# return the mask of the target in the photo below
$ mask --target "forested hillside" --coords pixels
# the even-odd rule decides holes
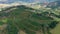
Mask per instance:
[[[0,29],[0,33],[3,34],[20,34],[20,32],[21,30],[25,32],[25,34],[52,34],[50,31],[54,29],[59,23],[60,19],[60,11],[59,13],[60,9],[59,11],[60,8],[52,9],[42,8],[37,10],[32,8],[27,7],[22,5],[22,6],[11,7],[11,8],[4,10],[0,12],[0,27],[1,25]],[[17,9],[15,9],[12,8],[16,8]],[[13,10],[12,10],[10,9],[14,9]],[[4,26],[3,27],[3,25],[4,25]],[[2,30],[2,28],[3,28],[3,29]]]

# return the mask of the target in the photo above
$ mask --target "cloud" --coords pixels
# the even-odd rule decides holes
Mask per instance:
[[[0,0],[0,1],[4,2],[5,1],[9,1],[7,0]]]

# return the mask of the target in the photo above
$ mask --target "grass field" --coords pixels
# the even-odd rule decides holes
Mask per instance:
[[[51,31],[52,33],[53,34],[60,34],[60,23],[55,27],[56,28]]]

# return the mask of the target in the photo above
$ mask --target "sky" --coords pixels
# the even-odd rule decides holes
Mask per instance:
[[[56,1],[54,0],[0,0],[0,3],[5,3],[3,2],[8,3],[10,3],[19,1],[31,3],[34,2],[47,2]]]

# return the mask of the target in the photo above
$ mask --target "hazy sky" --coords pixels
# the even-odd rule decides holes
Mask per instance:
[[[14,2],[18,1],[27,2],[47,2],[56,1],[54,0],[0,0],[0,2]]]

